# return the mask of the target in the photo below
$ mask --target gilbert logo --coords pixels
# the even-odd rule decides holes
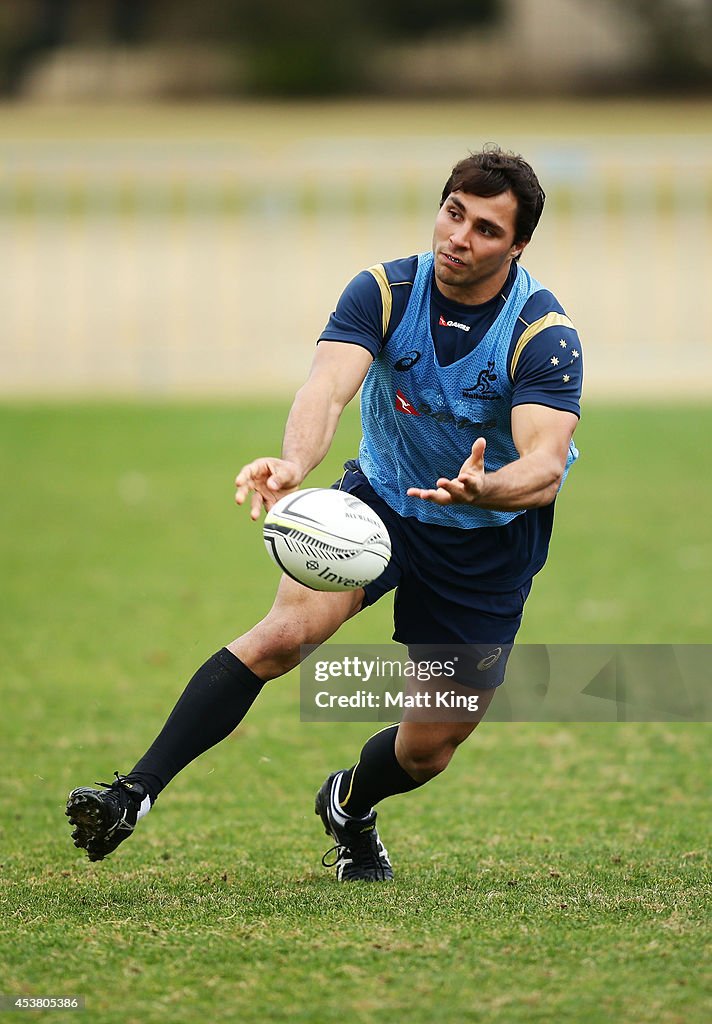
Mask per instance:
[[[420,414],[400,390],[396,391],[396,397],[395,406],[397,410],[403,413],[418,416]]]
[[[446,320],[441,314],[439,320],[439,325],[441,326],[460,329],[465,332],[469,332],[471,328],[467,325],[462,323],[450,320]]]

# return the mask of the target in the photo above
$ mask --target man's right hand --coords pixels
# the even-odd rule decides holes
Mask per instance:
[[[251,492],[250,509],[251,520],[257,520],[263,507],[268,511],[278,500],[299,487],[303,479],[302,469],[296,463],[278,458],[260,458],[244,466],[237,475],[235,482],[236,489],[235,500],[238,505],[242,505]]]

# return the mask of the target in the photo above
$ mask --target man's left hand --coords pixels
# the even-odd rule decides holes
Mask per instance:
[[[471,453],[462,466],[456,479],[439,478],[436,482],[436,489],[408,488],[407,495],[443,505],[458,504],[477,504],[485,492],[485,482],[484,453],[486,445],[485,439],[480,437],[473,444]]]

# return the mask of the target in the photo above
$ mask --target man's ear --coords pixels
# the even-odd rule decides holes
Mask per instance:
[[[529,242],[529,239],[523,239],[513,244],[511,251],[511,255],[513,260],[517,260],[519,258]]]

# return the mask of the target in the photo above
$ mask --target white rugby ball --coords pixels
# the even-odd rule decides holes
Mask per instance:
[[[294,492],[277,501],[266,515],[263,528],[264,543],[271,557],[283,572],[309,588],[320,591],[346,591],[365,586],[383,573],[391,557],[390,537],[382,520],[369,506],[350,493],[333,489],[311,488]]]

